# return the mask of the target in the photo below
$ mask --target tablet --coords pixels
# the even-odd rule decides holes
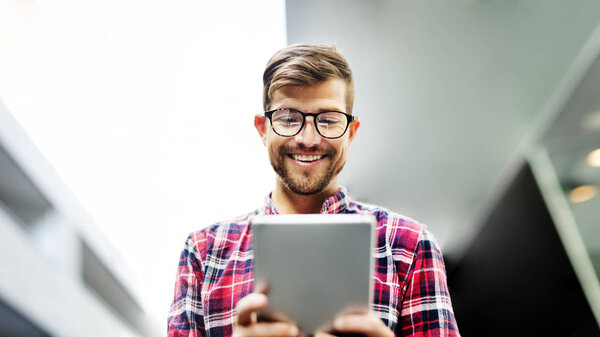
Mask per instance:
[[[260,318],[295,321],[303,333],[310,335],[319,330],[329,330],[334,319],[339,315],[346,312],[368,312],[372,297],[373,232],[376,224],[375,217],[368,215],[344,214],[329,215],[310,214],[306,215],[259,215],[251,219],[254,257],[255,289],[266,288],[269,301],[269,306],[258,314]]]

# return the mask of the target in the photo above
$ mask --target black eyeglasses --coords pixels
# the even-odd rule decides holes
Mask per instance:
[[[303,129],[307,116],[312,116],[316,130],[323,138],[334,139],[342,137],[345,133],[349,125],[356,117],[340,111],[324,111],[316,113],[307,113],[292,109],[284,108],[282,109],[277,109],[264,112],[264,114],[270,121],[273,131],[280,136],[289,137],[295,136]]]

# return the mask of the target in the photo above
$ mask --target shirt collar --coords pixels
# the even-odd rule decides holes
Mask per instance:
[[[275,204],[274,203],[271,198],[271,196],[272,192],[265,197],[264,206],[264,214],[270,215],[275,214],[280,214],[276,208]]]
[[[321,209],[320,214],[332,214],[343,213],[349,206],[351,201],[347,195],[347,191],[345,187],[340,187],[337,193],[334,194],[325,200]],[[265,197],[264,208],[264,214],[280,214],[271,198],[271,192]]]

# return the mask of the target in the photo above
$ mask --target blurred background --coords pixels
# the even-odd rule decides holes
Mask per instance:
[[[262,71],[272,53],[290,43],[334,43],[349,60],[356,82],[355,112],[362,124],[340,179],[354,199],[380,205],[425,222],[439,241],[446,258],[450,288],[459,325],[463,336],[600,336],[600,202],[597,192],[600,181],[600,2],[592,0],[540,0],[518,1],[466,0],[403,1],[314,0],[260,1],[86,1],[0,0],[0,336],[164,336],[179,255],[189,232],[258,208],[274,184],[274,175],[252,123],[254,115],[261,112]]]

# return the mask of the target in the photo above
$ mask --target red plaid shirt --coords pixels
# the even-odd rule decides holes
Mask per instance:
[[[377,218],[375,259],[373,280],[374,298],[371,309],[398,336],[459,336],[446,281],[445,268],[441,253],[435,240],[425,226],[413,220],[377,207],[363,204],[350,200],[343,189],[325,201],[320,213],[327,214],[345,213],[372,214]],[[253,291],[253,265],[252,234],[248,219],[259,213],[279,214],[271,199],[267,196],[264,208],[227,222],[219,223],[193,233],[188,237],[179,262],[174,298],[168,318],[168,336],[231,336],[236,302]]]

